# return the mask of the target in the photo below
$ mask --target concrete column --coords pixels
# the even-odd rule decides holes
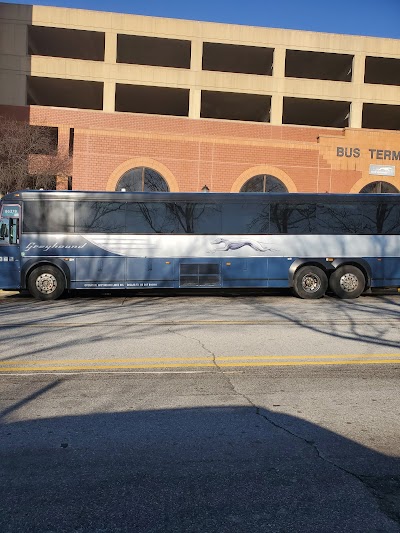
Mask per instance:
[[[104,81],[103,98],[103,111],[108,112],[115,112],[115,102],[116,84],[114,81],[106,80]]]
[[[110,63],[114,64],[116,63],[117,55],[117,35],[116,33],[112,33],[106,32],[105,35],[105,54],[104,59],[105,63]]]
[[[201,106],[201,91],[200,89],[192,88],[194,89],[190,89],[189,108],[189,117],[197,119],[200,118]]]
[[[271,101],[270,120],[271,125],[282,125],[283,107],[283,96],[280,94],[273,94],[272,97]]]
[[[361,100],[357,100],[352,102],[350,108],[349,127],[352,128],[361,128],[362,126],[362,117],[363,103]]]
[[[192,71],[200,72],[202,69],[203,46],[202,40],[198,39],[193,39],[191,42],[191,56],[190,67]]]
[[[273,77],[276,78],[284,78],[285,76],[285,65],[286,49],[283,47],[276,47],[274,51],[273,58]]]
[[[194,86],[190,89],[189,106],[189,117],[197,119],[200,118],[201,106],[201,90],[197,88],[200,84],[201,80],[202,63],[203,51],[203,44],[202,40],[198,39],[193,39],[191,42],[191,71],[196,72],[193,78],[194,82]]]
[[[365,66],[366,55],[364,54],[356,54],[353,59],[352,74],[352,83],[357,84],[364,84]]]
[[[283,100],[282,89],[284,84],[285,70],[285,65],[286,49],[283,47],[276,47],[273,56],[273,69],[272,76],[274,80],[274,90],[271,101],[270,122],[273,125],[282,125],[283,105]]]
[[[354,89],[353,93],[356,95],[355,98],[360,97],[362,87],[364,83],[365,69],[365,64],[366,54],[356,54],[353,59],[352,72],[352,82]],[[349,122],[349,127],[354,128],[362,128],[362,115],[363,103],[360,99],[356,99],[351,102]]]

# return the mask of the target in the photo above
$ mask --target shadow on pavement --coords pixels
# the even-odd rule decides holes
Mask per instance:
[[[0,431],[0,531],[5,532],[202,532],[386,532],[399,532],[400,458],[383,455],[299,418],[249,406],[205,407],[181,409],[137,410],[109,413],[97,412],[72,416],[41,416],[39,403],[54,391],[63,380],[56,380],[2,412]],[[19,408],[34,401],[31,419],[19,418]],[[80,398],[65,399],[79,403]]]

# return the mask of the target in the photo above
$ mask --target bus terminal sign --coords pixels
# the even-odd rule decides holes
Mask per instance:
[[[366,149],[366,153],[358,147],[342,147],[338,146],[336,152],[337,157],[358,158],[362,155],[369,154],[369,158],[372,160],[395,161],[400,161],[400,151],[371,148]]]

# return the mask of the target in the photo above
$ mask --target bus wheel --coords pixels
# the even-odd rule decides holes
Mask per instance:
[[[361,270],[354,266],[350,265],[343,265],[345,266],[338,267],[331,275],[329,282],[330,287],[335,294],[340,298],[345,299],[351,299],[359,297],[365,288],[366,282],[365,278]]]
[[[302,267],[295,273],[293,289],[297,296],[304,299],[317,299],[324,296],[328,287],[328,280],[324,271],[318,267],[310,265]]]
[[[29,276],[27,286],[28,284],[28,289],[31,295],[37,299],[42,300],[55,300],[61,296],[65,289],[65,281],[62,272],[56,267],[49,265],[36,267],[34,270]]]

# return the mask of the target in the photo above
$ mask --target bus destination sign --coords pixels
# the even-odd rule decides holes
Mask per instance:
[[[18,205],[13,206],[7,205],[8,206],[3,206],[2,213],[1,212],[2,217],[19,218],[20,214],[20,206]]]

